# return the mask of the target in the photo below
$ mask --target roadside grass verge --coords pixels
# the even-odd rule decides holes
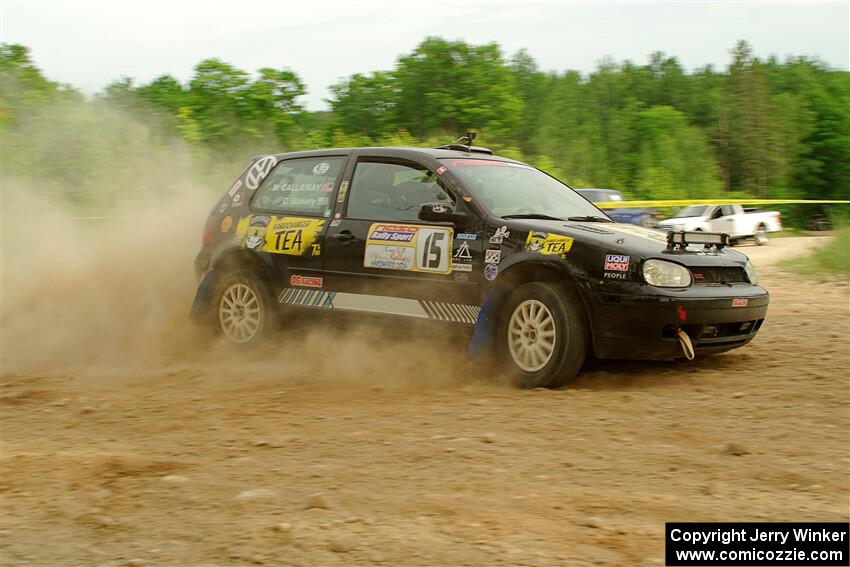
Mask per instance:
[[[839,275],[850,276],[850,224],[833,231],[834,237],[829,243],[805,255],[791,258],[780,263],[779,267],[807,276],[820,276]]]
[[[771,239],[776,238],[799,237],[816,236],[823,236],[824,232],[812,232],[793,227],[784,227],[782,231],[772,233],[768,234]]]

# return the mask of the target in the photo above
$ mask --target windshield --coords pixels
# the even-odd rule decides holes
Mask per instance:
[[[592,202],[596,203],[603,202],[608,202],[623,201],[623,197],[620,193],[613,191],[609,191],[589,189],[578,189],[574,190]]]
[[[704,205],[699,206],[695,205],[684,207],[676,216],[677,218],[692,217],[699,217],[704,215],[708,206]]]
[[[560,219],[579,216],[606,217],[603,213],[567,186],[542,172],[526,165],[488,160],[464,159],[445,159],[442,160],[463,183],[472,196],[492,213],[499,216],[538,214]]]

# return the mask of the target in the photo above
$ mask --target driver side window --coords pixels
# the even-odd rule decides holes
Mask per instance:
[[[371,220],[418,222],[418,212],[421,204],[442,202],[452,207],[453,203],[448,193],[441,187],[435,174],[427,168],[418,164],[375,161],[358,161],[352,179],[347,214],[348,218]]]

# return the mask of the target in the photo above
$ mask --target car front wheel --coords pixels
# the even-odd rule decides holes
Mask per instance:
[[[525,388],[561,386],[578,373],[585,359],[588,346],[588,333],[583,307],[575,292],[563,284],[544,282],[531,282],[518,287],[507,300],[500,318],[500,345],[504,364],[510,377],[519,385]]]

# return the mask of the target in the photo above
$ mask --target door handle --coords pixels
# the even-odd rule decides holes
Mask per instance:
[[[354,235],[348,230],[344,230],[336,234],[332,235],[332,238],[344,244],[348,243],[354,240]]]

